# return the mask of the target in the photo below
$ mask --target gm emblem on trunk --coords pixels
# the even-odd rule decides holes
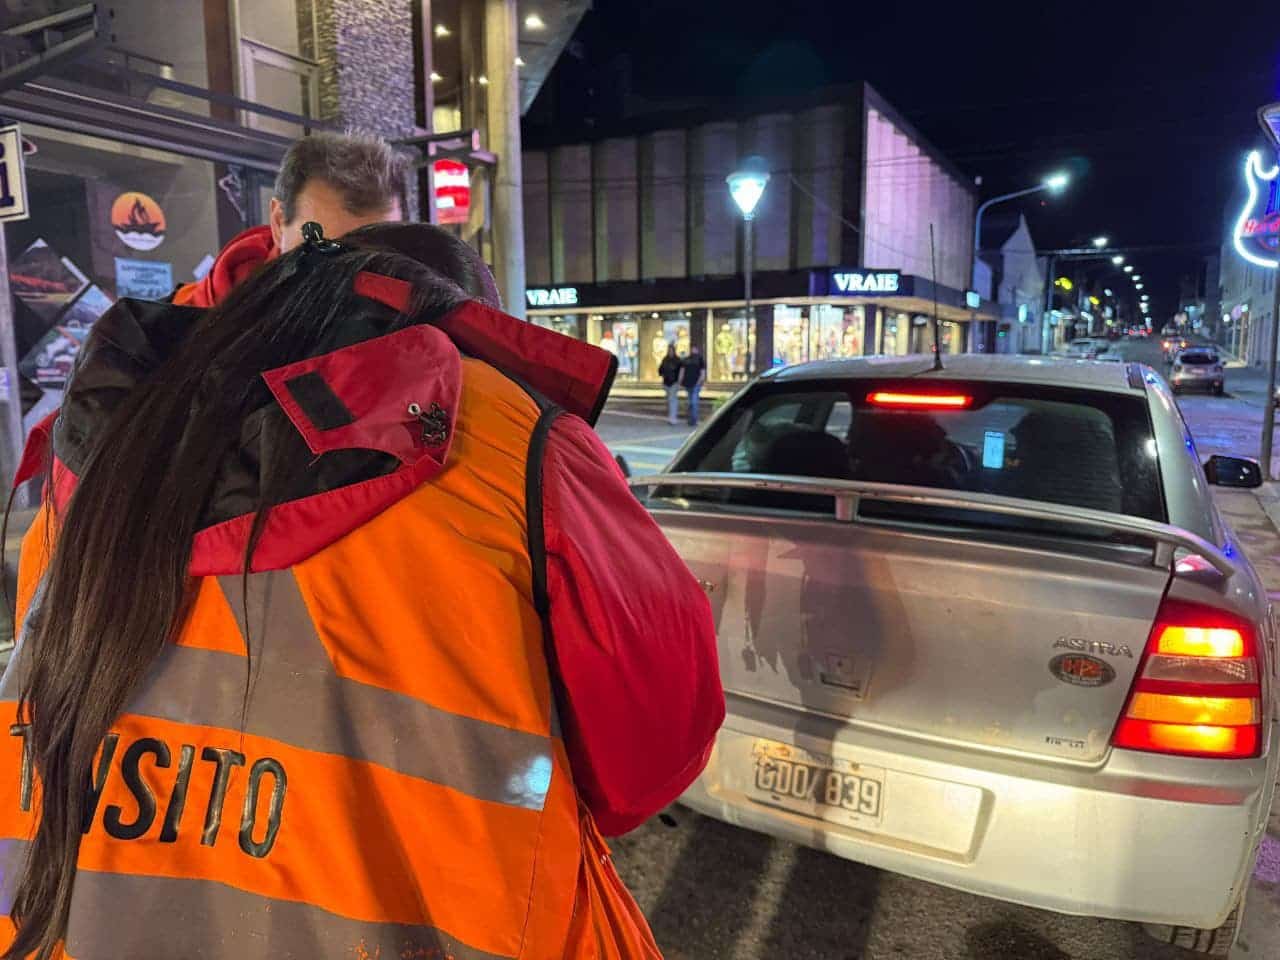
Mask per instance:
[[[1115,671],[1107,662],[1089,655],[1076,653],[1058,655],[1049,662],[1049,669],[1053,675],[1063,682],[1084,687],[1100,687],[1115,680]]]

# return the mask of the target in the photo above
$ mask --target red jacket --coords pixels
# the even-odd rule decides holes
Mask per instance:
[[[278,255],[270,227],[264,225],[251,228],[238,235],[222,249],[210,270],[202,280],[180,287],[174,295],[173,302],[179,305],[209,308],[219,302],[236,286],[263,265]]]

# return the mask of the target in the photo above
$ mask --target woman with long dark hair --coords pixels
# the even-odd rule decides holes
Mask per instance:
[[[590,426],[614,370],[610,357],[497,312],[487,272],[469,248],[430,226],[370,226],[335,244],[311,230],[302,248],[269,264],[212,311],[122,300],[98,322],[83,351],[53,432],[43,506],[23,545],[18,600],[19,644],[0,688],[7,737],[0,742],[0,956],[97,958],[454,957],[656,956],[644,921],[617,879],[598,834],[627,831],[676,797],[702,769],[723,713],[709,612],[700,589],[628,490]]]

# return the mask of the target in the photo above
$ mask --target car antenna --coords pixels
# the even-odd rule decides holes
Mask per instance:
[[[933,313],[934,359],[933,371],[943,371],[943,367],[940,343],[940,327],[938,313],[938,285],[936,263],[936,253],[934,235],[934,224],[930,222],[930,242],[931,264],[934,309]]]

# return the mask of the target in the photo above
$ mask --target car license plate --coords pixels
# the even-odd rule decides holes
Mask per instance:
[[[766,740],[757,740],[753,750],[754,759],[753,798],[759,802],[780,807],[809,816],[857,827],[877,826],[883,817],[885,770],[831,756],[816,754],[793,746]]]

